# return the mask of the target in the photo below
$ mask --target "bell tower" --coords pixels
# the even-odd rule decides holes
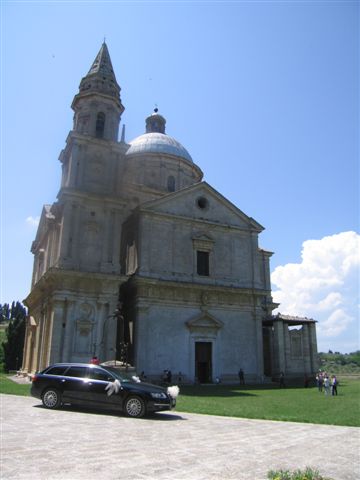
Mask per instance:
[[[124,107],[121,102],[120,93],[121,89],[116,80],[107,46],[104,41],[89,71],[86,76],[82,78],[79,88],[79,92],[74,98],[72,105],[74,112],[74,123],[73,130],[78,133],[106,140],[117,141],[121,115],[124,111]]]
[[[102,359],[114,358],[116,350],[117,326],[111,315],[118,303],[119,287],[124,280],[121,276],[120,253],[120,242],[123,222],[128,214],[126,201],[122,196],[121,184],[124,166],[124,157],[129,145],[118,141],[119,124],[124,109],[120,97],[120,87],[116,80],[107,46],[104,41],[90,69],[80,83],[79,90],[72,102],[74,117],[73,125],[59,158],[62,166],[61,182],[56,202],[44,207],[35,241],[32,246],[34,257],[34,270],[31,291],[25,302],[33,319],[33,339],[29,342],[24,364],[25,371],[37,371],[54,362],[71,361],[87,362],[95,352]]]

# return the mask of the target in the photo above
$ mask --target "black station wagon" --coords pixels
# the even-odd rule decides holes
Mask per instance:
[[[32,379],[31,395],[40,399],[46,408],[54,409],[66,404],[79,405],[94,408],[108,409],[121,411],[131,417],[142,417],[148,413],[169,410],[175,407],[176,399],[171,396],[165,388],[152,384],[141,382],[113,367],[99,365],[74,363],[75,364],[63,363],[50,366],[41,372],[34,375]]]

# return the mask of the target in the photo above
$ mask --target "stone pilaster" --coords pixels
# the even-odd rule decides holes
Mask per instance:
[[[68,301],[67,308],[67,315],[66,322],[63,333],[64,338],[63,343],[63,356],[62,360],[65,362],[69,362],[72,358],[73,346],[75,331],[75,315],[76,303],[73,301]]]
[[[115,319],[109,317],[110,313],[109,308],[109,303],[98,303],[97,308],[97,329],[95,335],[95,342],[96,348],[95,354],[99,357],[101,361],[105,361],[110,360],[110,352],[107,352],[105,348],[105,330],[107,322],[115,321]],[[111,359],[115,358],[113,354]]]
[[[264,373],[264,369],[263,346],[262,323],[262,312],[256,312],[254,316],[255,326],[256,343],[257,353],[257,373],[258,381],[262,380]]]
[[[73,240],[71,236],[72,216],[73,215],[72,206],[70,203],[66,203],[63,208],[62,221],[60,232],[60,244],[59,259],[60,263],[62,263],[72,256],[72,242]]]
[[[113,316],[113,314],[117,308],[116,304],[111,304],[104,319],[103,328],[103,354],[107,361],[111,360],[115,360],[116,354],[117,327],[117,318]]]
[[[66,324],[66,312],[67,306],[64,300],[57,300],[53,302],[51,314],[50,319],[49,331],[47,337],[48,341],[46,342],[48,351],[47,355],[49,363],[53,363],[62,361],[62,346],[64,339],[64,329],[63,325]]]
[[[135,347],[134,358],[134,364],[136,368],[140,368],[142,370],[146,370],[146,366],[148,363],[148,357],[147,359],[148,351],[156,348],[155,345],[149,345],[149,337],[147,334],[147,329],[148,325],[147,323],[148,311],[149,309],[147,305],[138,305],[136,308],[136,316],[134,328]],[[139,345],[143,346],[143,348],[139,349],[138,346]]]

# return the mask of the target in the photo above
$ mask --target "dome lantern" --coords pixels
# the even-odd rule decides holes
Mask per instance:
[[[158,108],[154,108],[154,113],[147,117],[146,120],[146,133],[160,133],[165,134],[165,128],[166,120],[162,115],[158,114]]]

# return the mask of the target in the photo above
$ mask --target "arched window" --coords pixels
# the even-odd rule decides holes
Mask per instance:
[[[103,138],[104,134],[105,120],[105,114],[101,112],[99,114],[98,112],[96,123],[96,137],[101,138]]]
[[[173,176],[169,176],[167,182],[167,188],[169,192],[174,192],[175,190],[175,178]]]

